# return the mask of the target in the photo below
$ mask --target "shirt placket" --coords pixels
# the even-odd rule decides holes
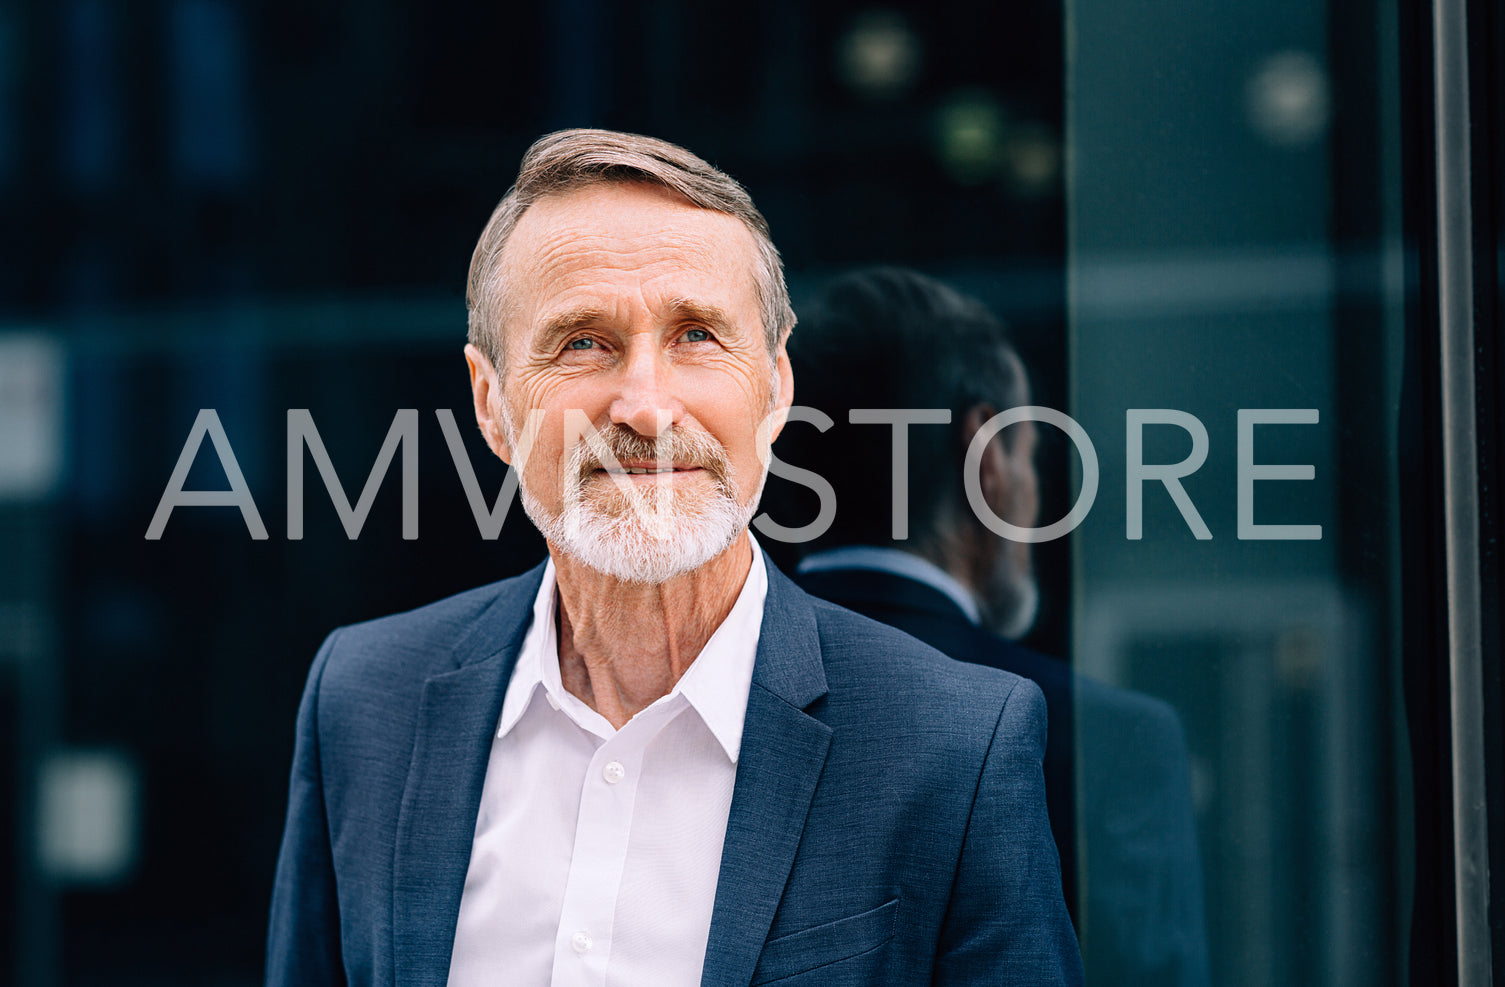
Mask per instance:
[[[611,948],[615,910],[628,850],[635,799],[641,775],[644,747],[662,725],[662,718],[640,714],[597,748],[583,779],[574,845],[556,940],[552,987],[605,987]]]

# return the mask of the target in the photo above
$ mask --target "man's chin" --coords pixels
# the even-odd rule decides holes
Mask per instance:
[[[678,510],[642,514],[628,505],[619,513],[609,511],[615,504],[594,498],[540,528],[552,546],[592,569],[623,582],[658,585],[701,568],[732,545],[747,527],[747,519],[732,501],[712,500],[708,509],[690,515]]]
[[[734,531],[701,531],[680,529],[664,538],[631,522],[611,526],[609,531],[592,531],[588,524],[558,547],[582,564],[603,574],[627,583],[657,585],[699,569],[727,549],[741,532],[741,528]]]

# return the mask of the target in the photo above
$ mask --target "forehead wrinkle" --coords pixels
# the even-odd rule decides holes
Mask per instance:
[[[535,266],[552,265],[563,255],[579,250],[589,262],[593,253],[613,257],[639,253],[663,252],[671,255],[669,259],[680,258],[685,250],[694,250],[706,260],[729,246],[728,239],[738,243],[749,270],[756,264],[756,245],[750,232],[734,217],[684,204],[659,201],[648,207],[632,210],[627,217],[621,217],[622,210],[606,206],[606,215],[587,208],[581,201],[570,202],[567,196],[560,215],[549,216],[537,205],[524,215],[512,240],[526,242],[530,233],[535,242]],[[577,193],[587,199],[589,193]]]
[[[713,297],[723,312],[740,308],[737,292],[745,289],[755,310],[749,315],[761,324],[756,287],[757,250],[751,234],[737,218],[660,198],[646,206],[625,211],[609,201],[601,209],[590,204],[590,189],[550,203],[548,199],[527,210],[502,253],[503,281],[509,285],[506,322],[526,331],[537,326],[518,326],[514,319],[530,310],[546,309],[572,295],[582,299],[579,308],[595,304],[607,320],[623,300],[605,296],[629,288],[644,305],[666,279],[677,297],[688,289],[708,303]],[[700,284],[686,283],[686,278],[705,280]]]
[[[751,277],[746,271],[706,251],[686,250],[672,244],[656,243],[651,249],[658,255],[624,267],[601,262],[610,251],[581,251],[578,244],[568,243],[557,245],[533,267],[532,297],[544,308],[566,296],[578,293],[595,300],[583,301],[549,320],[556,321],[565,313],[595,307],[605,319],[610,317],[606,310],[617,307],[610,295],[625,300],[624,293],[670,320],[697,319],[724,328],[735,324],[729,309],[736,305],[735,290]]]
[[[600,267],[643,270],[667,263],[683,263],[688,257],[699,269],[722,265],[713,264],[717,245],[709,238],[679,230],[667,230],[625,237],[598,231],[555,229],[545,236],[534,253],[534,260],[529,266],[541,274],[562,268],[567,272]]]

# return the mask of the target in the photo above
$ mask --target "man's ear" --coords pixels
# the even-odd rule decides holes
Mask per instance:
[[[787,413],[792,404],[794,389],[792,369],[786,346],[787,332],[785,339],[778,344],[776,354],[775,376],[778,382],[778,392],[769,415],[770,429],[768,440],[770,444],[778,437],[787,420]]]
[[[1005,508],[1008,502],[1010,479],[1009,465],[1001,434],[994,434],[983,449],[979,465],[979,484],[985,501],[997,516],[1010,520],[1005,514]],[[999,409],[989,404],[981,403],[968,408],[961,420],[962,437],[965,449],[970,449],[972,442],[985,424],[999,413]]]
[[[467,344],[464,351],[469,370],[475,416],[479,427],[488,445],[497,456],[510,465],[512,461],[512,452],[508,443],[501,416],[502,392],[498,375],[490,360],[475,345]]]
[[[1033,459],[1035,442],[1034,422],[1026,420],[1014,424],[993,435],[982,452],[979,465],[979,483],[985,501],[996,516],[1019,527],[1030,528],[1038,521],[1039,503],[1038,477]],[[968,409],[962,418],[962,434],[968,446],[987,422],[999,413],[998,408],[982,402]],[[1004,444],[1004,435],[1012,432],[1009,444]]]

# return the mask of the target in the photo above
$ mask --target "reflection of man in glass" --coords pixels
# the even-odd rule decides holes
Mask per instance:
[[[894,630],[809,597],[766,562],[747,529],[793,384],[784,345],[793,322],[780,264],[763,219],[739,184],[681,147],[634,135],[570,130],[538,141],[483,234],[472,261],[470,370],[476,418],[491,449],[514,467],[525,508],[548,540],[549,560],[528,573],[402,614],[335,631],[316,657],[300,711],[289,809],[274,893],[267,964],[271,984],[750,985],[1074,984],[1081,963],[1061,894],[1042,790],[1044,704],[1036,687],[1018,676],[962,666]]]
[[[958,659],[998,667],[1032,678],[1042,687],[1050,711],[1045,770],[1051,825],[1060,851],[1064,891],[1081,935],[1090,984],[1194,985],[1207,982],[1200,868],[1189,791],[1188,760],[1179,720],[1164,702],[1075,676],[1067,665],[1014,643],[1032,625],[1039,601],[1028,544],[995,537],[970,507],[963,480],[964,457],[976,434],[999,411],[1030,403],[1026,372],[1001,324],[980,304],[925,276],[901,269],[874,269],[836,279],[803,314],[789,351],[801,380],[800,403],[825,411],[836,423],[828,432],[793,428],[779,445],[781,459],[814,469],[834,485],[837,507],[830,529],[806,548],[797,579],[811,592],[898,627]],[[1036,527],[1039,513],[1034,424],[1026,421],[1004,429],[987,443],[978,462],[978,486],[989,511],[1017,527]],[[884,409],[891,420],[896,409],[945,409],[951,422],[909,427],[907,538],[894,538],[892,505],[874,479],[892,459],[892,426],[848,423],[851,409]],[[774,485],[777,497],[792,498],[792,489]]]

